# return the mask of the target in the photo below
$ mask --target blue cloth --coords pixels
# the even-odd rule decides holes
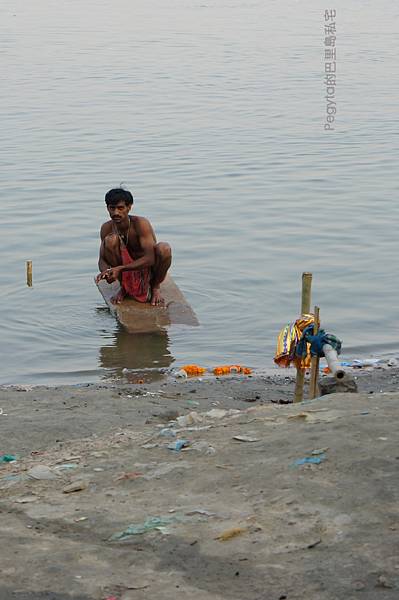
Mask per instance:
[[[335,335],[327,333],[321,328],[315,336],[313,333],[315,325],[311,324],[304,329],[300,340],[296,347],[296,357],[305,358],[307,354],[307,343],[310,343],[310,352],[312,356],[325,357],[322,349],[325,344],[331,345],[336,351],[339,356],[341,351],[342,343]]]

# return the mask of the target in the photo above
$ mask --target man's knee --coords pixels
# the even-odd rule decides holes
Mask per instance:
[[[120,243],[119,237],[116,233],[111,233],[105,237],[103,241],[104,247],[106,249],[110,251],[119,251]]]
[[[167,260],[171,260],[172,256],[172,252],[171,247],[167,242],[160,242],[155,245],[155,253],[157,257],[158,258],[164,261]]]

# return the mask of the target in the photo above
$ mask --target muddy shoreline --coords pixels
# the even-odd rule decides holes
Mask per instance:
[[[146,384],[99,384],[47,387],[0,387],[0,454],[16,455],[16,462],[0,463],[0,529],[2,538],[0,600],[97,600],[188,599],[311,600],[397,598],[399,583],[397,549],[399,541],[397,420],[399,416],[398,368],[370,369],[356,372],[359,394],[332,394],[300,405],[282,404],[293,398],[294,382],[292,375],[173,380]]]

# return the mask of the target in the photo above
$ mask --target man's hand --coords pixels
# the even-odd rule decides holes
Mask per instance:
[[[96,279],[96,283],[99,283],[100,280],[105,279],[109,284],[115,281],[119,280],[120,275],[122,271],[122,267],[112,267],[114,268],[109,268],[103,271],[97,275]]]

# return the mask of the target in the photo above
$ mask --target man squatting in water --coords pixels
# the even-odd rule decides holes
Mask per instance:
[[[111,300],[115,303],[120,303],[125,296],[129,296],[140,302],[149,302],[154,306],[164,305],[164,301],[160,293],[160,284],[165,278],[171,263],[171,249],[168,243],[162,242],[157,242],[153,228],[147,218],[129,214],[133,203],[133,197],[130,192],[122,188],[115,188],[107,192],[105,200],[111,220],[103,224],[100,231],[101,241],[99,260],[98,264],[100,272],[96,278],[97,283],[102,279],[106,279],[109,284],[117,280],[121,283],[121,291]]]

